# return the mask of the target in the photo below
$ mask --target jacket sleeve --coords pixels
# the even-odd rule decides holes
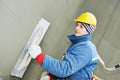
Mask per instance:
[[[58,77],[65,78],[63,77],[67,77],[73,74],[79,70],[86,66],[86,64],[90,61],[91,57],[91,53],[90,55],[91,52],[90,47],[86,45],[80,45],[82,46],[77,46],[66,54],[63,61],[60,61],[51,57],[47,55],[45,55],[42,65],[43,68],[52,74]]]

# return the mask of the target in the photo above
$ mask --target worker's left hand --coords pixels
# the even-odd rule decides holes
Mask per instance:
[[[50,80],[50,76],[48,75],[47,75],[43,77],[42,76],[40,80]]]
[[[46,71],[42,73],[40,80],[54,80],[53,75],[48,72],[46,72]]]
[[[42,53],[40,46],[36,45],[37,44],[32,44],[28,49],[29,54],[30,52],[31,57],[35,59],[38,55]]]

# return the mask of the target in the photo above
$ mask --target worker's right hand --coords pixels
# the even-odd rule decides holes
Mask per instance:
[[[36,45],[37,44],[32,44],[28,49],[29,54],[30,52],[31,57],[35,59],[36,57],[42,53],[40,46]]]

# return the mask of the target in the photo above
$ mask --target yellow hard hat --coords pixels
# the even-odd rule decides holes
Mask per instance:
[[[80,22],[81,22],[93,25],[95,30],[96,28],[97,21],[95,15],[89,12],[85,12],[83,13],[79,16],[79,17],[75,19],[75,21]]]

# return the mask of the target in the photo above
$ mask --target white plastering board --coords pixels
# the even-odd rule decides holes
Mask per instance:
[[[12,71],[10,75],[12,76],[16,76],[17,77],[22,78],[31,60],[32,59],[28,52],[28,49],[31,44],[35,44],[39,45],[43,38],[50,24],[50,23],[43,18],[41,18],[39,22],[36,26],[32,33],[32,36],[31,34],[30,38],[24,48],[19,58]]]

